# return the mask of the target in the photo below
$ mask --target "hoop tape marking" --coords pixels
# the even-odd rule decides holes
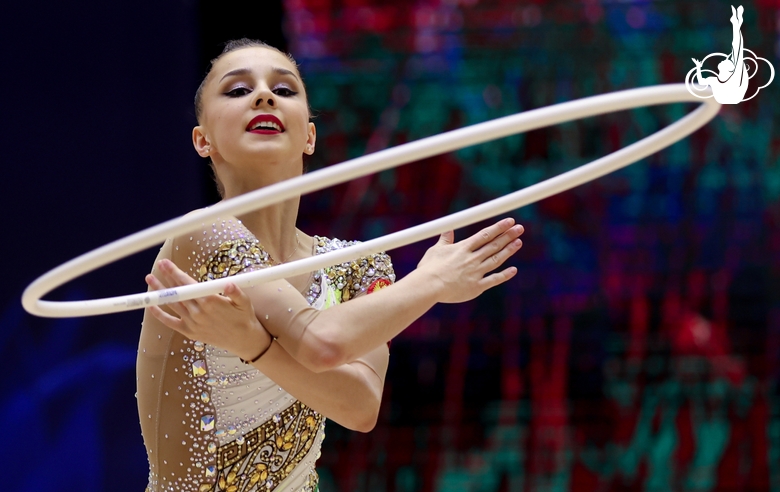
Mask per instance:
[[[721,105],[712,98],[702,100],[689,93],[684,84],[668,84],[621,91],[575,100],[500,118],[426,138],[357,158],[272,185],[219,203],[209,208],[164,222],[103,246],[60,265],[32,282],[23,293],[22,304],[29,313],[46,317],[71,317],[113,313],[221,293],[228,282],[245,287],[300,274],[347,261],[357,257],[397,248],[513,210],[583,184],[633,163],[673,144],[699,129],[717,114]],[[496,139],[573,120],[629,109],[677,102],[699,102],[701,106],[674,123],[639,141],[592,162],[507,195],[438,219],[342,249],[241,275],[172,289],[90,300],[59,302],[40,300],[43,296],[65,283],[112,262],[196,229],[203,223],[212,222],[221,217],[240,215],[281,201],[425,158]]]

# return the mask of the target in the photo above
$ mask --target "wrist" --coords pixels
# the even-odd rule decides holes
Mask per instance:
[[[248,364],[255,362],[267,352],[274,339],[262,325],[259,321],[255,320],[249,330],[248,334],[244,338],[242,345],[241,350],[235,352],[244,363]]]
[[[420,289],[420,295],[424,297],[429,297],[430,302],[434,304],[439,302],[443,299],[445,290],[445,283],[440,276],[435,273],[418,267],[403,278],[402,281],[408,282],[408,287]]]

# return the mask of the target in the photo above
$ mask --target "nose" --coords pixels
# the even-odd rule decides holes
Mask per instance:
[[[271,107],[275,107],[275,101],[273,93],[269,89],[263,88],[260,93],[254,104],[255,108],[260,108],[264,103]]]

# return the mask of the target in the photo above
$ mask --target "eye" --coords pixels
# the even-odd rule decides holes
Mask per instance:
[[[249,88],[241,86],[234,88],[224,93],[229,97],[240,97],[245,95],[251,92]]]
[[[286,87],[279,87],[275,89],[274,88],[273,92],[278,95],[284,97],[290,97],[295,95],[299,93]]]

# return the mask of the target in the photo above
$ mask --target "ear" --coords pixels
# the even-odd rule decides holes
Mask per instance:
[[[304,152],[308,155],[312,155],[314,152],[316,141],[316,127],[313,122],[308,122],[308,130],[307,141],[306,146]]]
[[[205,129],[200,125],[193,128],[192,137],[194,147],[197,153],[202,157],[209,157],[212,151],[211,143],[205,133]]]

